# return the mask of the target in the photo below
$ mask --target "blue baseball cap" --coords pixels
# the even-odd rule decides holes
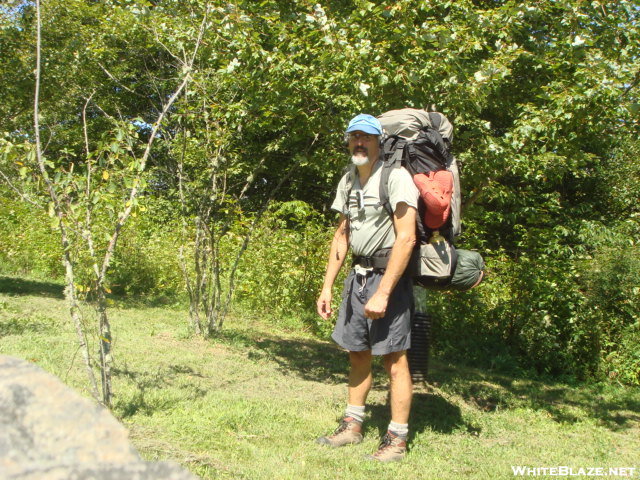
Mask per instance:
[[[382,134],[382,127],[378,119],[371,115],[367,114],[359,114],[350,121],[345,133],[356,131],[361,131],[365,133],[370,134],[381,136]]]

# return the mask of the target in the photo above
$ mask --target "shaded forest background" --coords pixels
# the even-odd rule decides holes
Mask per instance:
[[[640,384],[640,161],[638,84],[640,80],[638,2],[630,1],[543,0],[520,2],[495,0],[307,1],[45,0],[41,6],[41,48],[38,122],[34,122],[37,38],[36,2],[8,0],[0,10],[0,273],[67,279],[67,295],[90,303],[106,295],[105,309],[119,294],[169,304],[188,301],[193,333],[215,336],[231,311],[326,334],[331,329],[314,314],[335,215],[328,210],[334,189],[347,160],[341,140],[346,121],[360,111],[375,114],[394,108],[435,106],[455,124],[454,151],[461,165],[463,188],[463,233],[458,246],[481,251],[488,265],[488,280],[469,293],[430,293],[428,306],[434,318],[434,352],[446,358],[494,368]],[[91,321],[83,318],[85,332],[105,336]],[[40,154],[36,144],[36,125],[42,146]]]

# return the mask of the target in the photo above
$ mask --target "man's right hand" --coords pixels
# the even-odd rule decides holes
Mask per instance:
[[[320,295],[317,301],[317,312],[322,318],[326,320],[330,318],[333,312],[331,306],[332,296],[331,291],[325,291],[323,290]]]

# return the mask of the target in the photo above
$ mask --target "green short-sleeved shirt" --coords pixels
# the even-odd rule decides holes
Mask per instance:
[[[343,176],[338,185],[336,196],[331,208],[348,216],[350,228],[350,242],[353,254],[360,256],[370,256],[378,250],[392,247],[395,241],[395,232],[392,218],[380,203],[379,193],[382,168],[382,161],[377,161],[371,177],[363,188],[356,173],[350,194],[349,202],[347,202],[347,191],[346,186],[348,173]],[[390,173],[388,185],[390,204],[394,212],[398,203],[404,203],[416,209],[419,193],[408,171],[403,168],[394,168]],[[363,202],[357,202],[360,195]]]

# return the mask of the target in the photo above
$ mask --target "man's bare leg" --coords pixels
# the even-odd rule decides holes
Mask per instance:
[[[408,425],[412,396],[412,384],[406,351],[402,351],[384,355],[384,362],[385,368],[390,378],[391,421],[387,432],[383,437],[377,451],[368,458],[384,462],[399,461],[404,458],[407,448]]]
[[[367,396],[372,385],[372,374],[371,370],[372,358],[371,350],[362,352],[349,352],[350,362],[351,366],[349,375],[348,390],[348,403],[344,417],[339,426],[332,434],[317,439],[317,443],[335,447],[359,443],[362,441],[362,424]]]
[[[412,398],[413,388],[406,351],[400,351],[391,353],[384,356],[384,365],[390,379],[391,421],[400,424],[407,424],[409,419]]]
[[[361,406],[365,405],[367,397],[372,385],[372,354],[370,350],[358,352],[349,352],[350,364],[351,365],[348,384],[348,402],[350,405]]]

